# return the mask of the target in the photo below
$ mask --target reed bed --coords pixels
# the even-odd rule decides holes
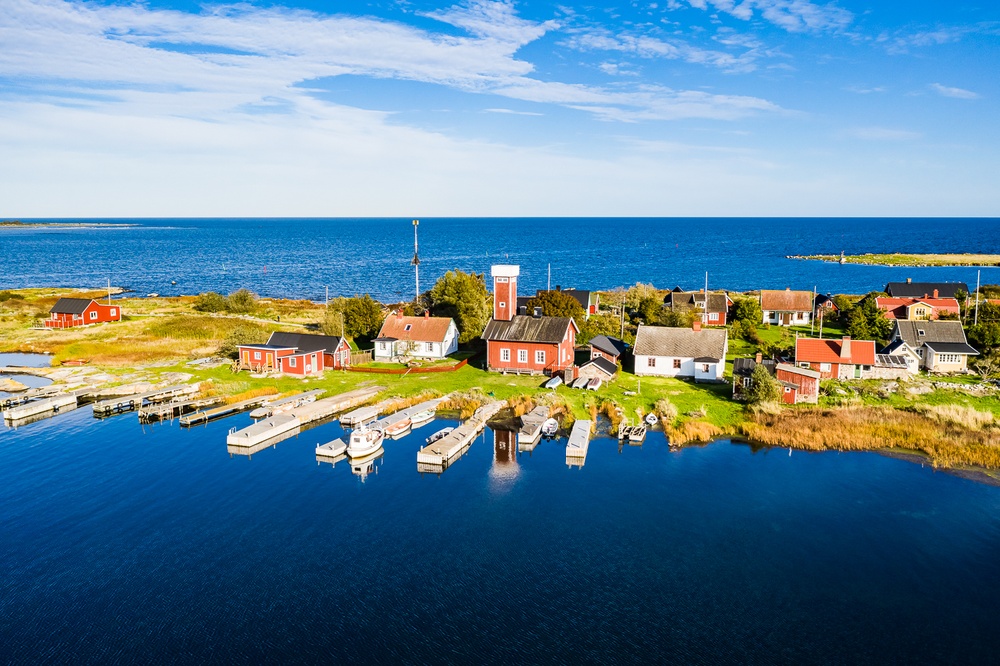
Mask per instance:
[[[941,423],[948,423],[966,427],[977,431],[996,424],[995,418],[992,412],[986,411],[980,411],[968,406],[951,404],[943,405],[920,405],[916,408],[918,412]]]
[[[677,446],[695,442],[708,442],[718,437],[732,433],[729,428],[722,428],[706,421],[686,421],[677,426],[668,425],[664,429],[670,444]]]
[[[508,407],[512,410],[515,417],[519,417],[531,411],[535,406],[534,398],[526,395],[519,395],[508,399],[507,403]]]
[[[675,422],[679,413],[677,407],[666,398],[661,398],[654,404],[654,411],[663,424],[666,426]]]
[[[383,413],[390,414],[400,411],[434,398],[440,397],[441,392],[432,390],[425,390],[416,395],[407,397],[396,397],[390,398],[393,402],[388,402],[384,408]]]
[[[481,394],[475,393],[458,393],[452,395],[452,397],[440,403],[438,409],[445,411],[458,411],[461,419],[469,419],[484,402],[484,398]]]
[[[279,391],[275,386],[264,387],[249,389],[239,393],[226,397],[225,404],[232,404],[258,397],[274,395],[278,395]]]
[[[617,403],[611,400],[603,400],[598,407],[600,413],[605,415],[609,422],[611,432],[618,432],[620,426],[623,420],[623,411]]]
[[[988,468],[1000,468],[1000,435],[995,427],[976,429],[950,421],[944,422],[921,413],[882,407],[855,407],[832,410],[817,409],[788,411],[777,414],[754,414],[739,427],[742,434],[755,441],[768,445],[810,450],[868,450],[899,449],[924,453],[936,467],[973,466]]]

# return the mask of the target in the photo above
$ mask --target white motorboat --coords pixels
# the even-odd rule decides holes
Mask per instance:
[[[381,446],[384,435],[383,431],[377,428],[372,428],[362,424],[351,432],[350,435],[347,449],[347,453],[350,457],[355,458],[365,456],[378,450]]]
[[[426,439],[426,444],[429,445],[445,437],[451,433],[455,429],[452,427],[447,427],[433,434]]]
[[[376,450],[368,455],[357,458],[352,458],[350,462],[352,473],[360,478],[360,482],[364,483],[367,477],[373,473],[377,474],[378,464],[385,452],[380,445]]]
[[[658,419],[655,413],[650,413],[645,416],[645,421],[647,425],[652,426],[656,426]]]
[[[558,421],[553,418],[549,418],[543,423],[541,431],[542,435],[546,437],[554,437],[558,433],[559,425]]]
[[[411,426],[415,427],[432,420],[435,416],[435,412],[432,410],[424,410],[414,414],[410,418]]]

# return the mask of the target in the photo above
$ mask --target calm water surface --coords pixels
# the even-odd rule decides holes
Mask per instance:
[[[666,288],[678,285],[691,289],[702,286],[708,270],[711,287],[739,290],[787,287],[837,293],[863,293],[883,287],[889,280],[976,281],[976,268],[891,268],[825,264],[784,259],[785,255],[879,252],[967,252],[1000,253],[1000,219],[623,218],[619,219],[548,218],[482,219],[445,218],[420,220],[421,290],[429,289],[442,274],[451,269],[489,273],[490,264],[508,262],[522,266],[521,291],[545,288],[551,264],[553,286],[606,289],[642,281]],[[116,220],[140,225],[134,228],[0,229],[5,259],[0,288],[35,286],[102,286],[108,281],[141,293],[192,294],[208,290],[227,292],[245,286],[263,295],[323,300],[327,286],[332,296],[368,293],[384,302],[411,298],[414,292],[412,220],[394,219],[202,219]],[[983,282],[1000,283],[1000,268],[983,268]]]
[[[376,471],[362,482],[345,463],[317,465],[312,448],[342,433],[337,424],[322,425],[250,457],[228,455],[224,441],[229,428],[250,423],[246,414],[186,431],[173,424],[140,427],[133,413],[97,421],[86,408],[0,434],[0,655],[9,663],[323,662],[426,663],[905,663],[994,661],[1000,642],[995,622],[1000,596],[1000,490],[873,454],[802,454],[723,443],[671,453],[659,433],[637,448],[597,438],[582,469],[566,468],[563,440],[543,442],[532,454],[512,454],[489,430],[444,475],[418,474],[414,455],[426,434],[453,422],[439,421],[387,446]]]

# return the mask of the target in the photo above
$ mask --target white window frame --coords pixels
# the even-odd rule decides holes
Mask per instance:
[[[497,283],[508,283],[508,278],[506,277],[497,277],[496,279]]]
[[[110,316],[115,317],[113,316],[117,316],[117,308],[111,308],[110,311]]]
[[[535,363],[539,365],[544,365],[546,362],[546,352],[543,350],[535,350]]]
[[[832,364],[828,363],[820,363],[820,371],[823,372],[831,372],[832,370]]]
[[[427,342],[426,345],[426,351],[431,352],[435,351],[434,350],[434,343],[432,342]]]
[[[506,306],[506,302],[499,302],[498,306],[500,309],[504,309]]]
[[[511,358],[510,353],[510,348],[500,348],[500,361],[502,362],[509,363]]]
[[[255,351],[254,354],[254,360],[261,360],[261,352],[259,351]]]
[[[289,358],[288,356],[288,361],[289,367],[297,367],[297,361],[295,357],[294,356],[290,356]]]
[[[518,363],[524,364],[528,364],[528,349],[518,349]]]
[[[718,321],[719,317],[719,313],[713,312],[708,314],[708,320],[710,321]]]
[[[672,363],[673,369],[681,369],[682,367],[682,359],[678,358],[674,358]]]
[[[98,313],[95,311],[91,311],[89,314],[91,320],[96,320],[98,317]]]

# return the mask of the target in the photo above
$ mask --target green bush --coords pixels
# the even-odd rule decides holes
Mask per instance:
[[[240,323],[229,331],[219,349],[218,353],[223,356],[236,359],[238,352],[238,346],[248,344],[264,344],[268,338],[268,333],[267,329],[260,325],[249,323]]]
[[[248,314],[257,311],[257,295],[246,289],[240,289],[228,295],[228,311],[237,314]]]
[[[193,306],[196,311],[205,312],[213,312],[211,313],[226,311],[229,306],[228,302],[225,296],[215,292],[207,292],[199,294]]]

